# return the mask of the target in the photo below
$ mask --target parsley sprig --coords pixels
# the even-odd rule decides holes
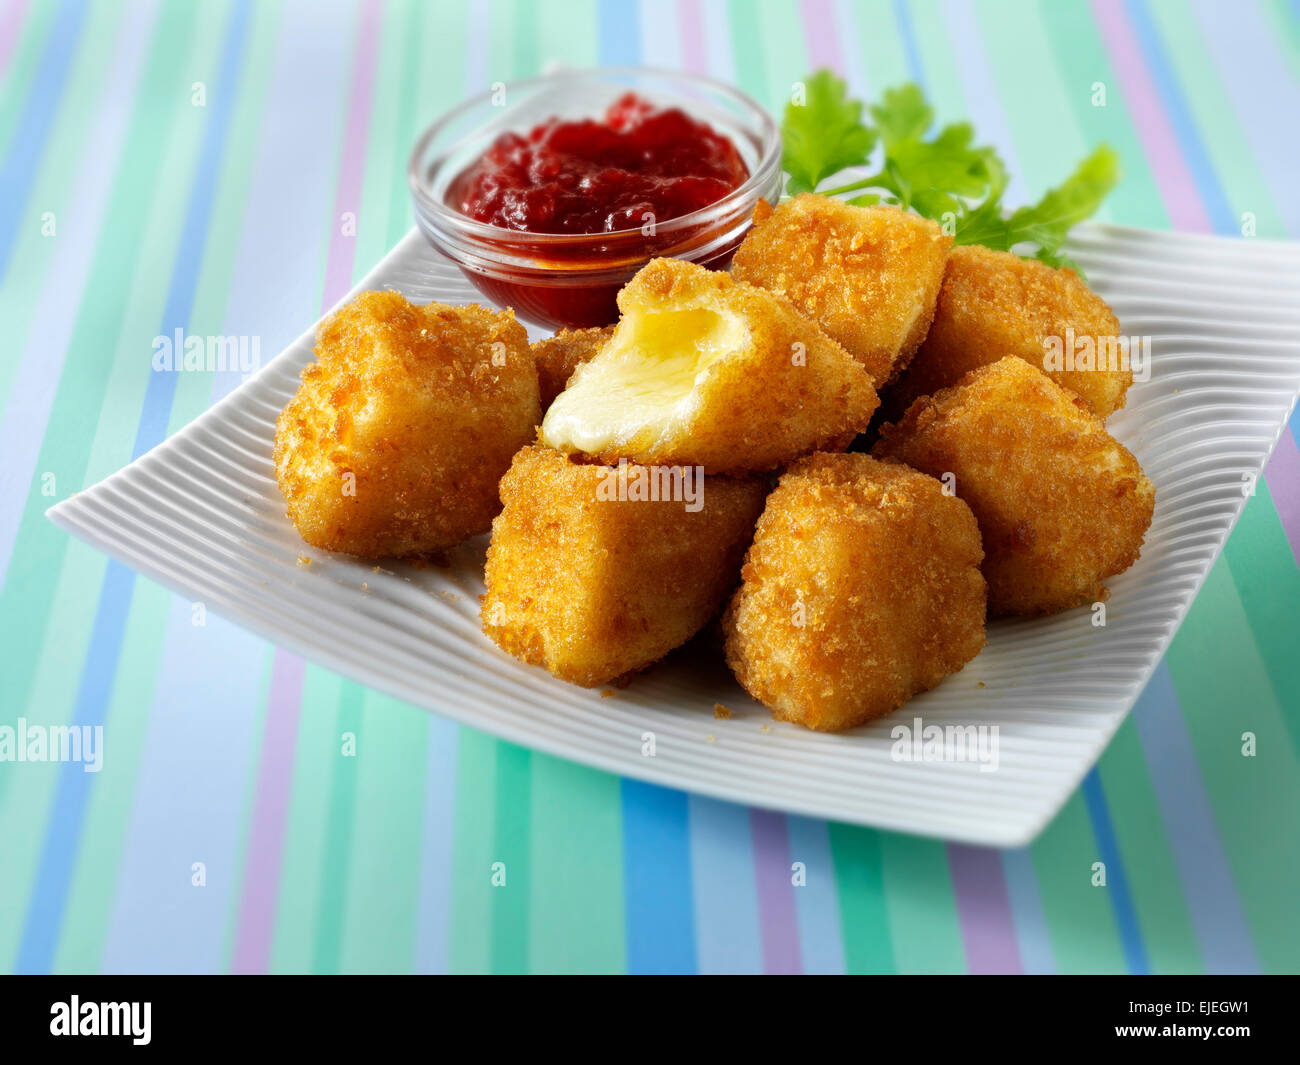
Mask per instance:
[[[1092,215],[1120,178],[1118,155],[1105,144],[1092,152],[1062,184],[1048,191],[1037,203],[1006,212],[1002,203],[1009,177],[995,148],[976,144],[973,127],[965,122],[947,124],[933,133],[934,113],[920,88],[911,83],[885,91],[880,102],[867,107],[849,96],[844,81],[823,68],[806,80],[803,101],[787,105],[782,125],[787,194],[818,191],[835,197],[858,193],[847,201],[859,205],[890,203],[940,222],[959,244],[979,244],[1032,257],[1052,266],[1074,265],[1061,250],[1070,227]],[[832,188],[819,188],[824,182],[848,169],[868,166],[880,147],[878,171]]]

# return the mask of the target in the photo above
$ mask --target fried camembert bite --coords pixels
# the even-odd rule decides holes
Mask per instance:
[[[644,266],[617,296],[622,320],[597,355],[580,366],[548,410],[541,428],[541,440],[560,451],[584,453],[606,463],[623,458],[645,465],[700,464],[714,474],[772,469],[814,449],[843,450],[866,425],[879,402],[866,371],[839,345],[781,297],[694,264],[674,259],[657,259]]]
[[[981,543],[975,519],[965,502],[945,493],[940,482],[903,465],[852,454],[815,454],[790,465],[768,498],[742,570],[743,579],[723,618],[727,660],[742,686],[772,710],[774,717],[827,732],[851,728],[888,713],[967,664],[985,645],[985,583],[980,571]]]
[[[954,248],[949,256],[932,325],[910,368],[888,399],[888,411],[901,414],[914,399],[952,385],[973,369],[1013,354],[1047,373],[1052,379],[1081,397],[1102,421],[1123,405],[1133,377],[1129,353],[1121,350],[1120,324],[1108,304],[1073,271],[976,245]]]
[[[320,325],[316,347],[317,361],[303,370],[301,385],[278,419],[274,457],[278,484],[288,504],[288,514],[304,540],[315,547],[366,557],[401,556],[441,550],[488,529],[499,508],[497,485],[516,451],[531,440],[540,417],[537,374],[525,331],[508,312],[493,312],[478,306],[413,305],[393,290],[362,293]]]
[[[898,424],[884,426],[872,455],[897,459],[937,477],[951,474],[956,494],[968,503],[980,524],[985,554],[983,570],[989,586],[989,608],[993,614],[1046,614],[1105,599],[1103,581],[1129,568],[1136,561],[1153,514],[1154,488],[1131,452],[1113,438],[1083,400],[1022,359],[1012,356],[970,372],[955,386],[917,400]]]
[[[526,663],[541,666],[562,680],[589,687],[605,684],[647,667],[694,636],[714,616],[737,579],[740,563],[763,505],[766,481],[703,475],[698,469],[582,464],[548,447],[532,446],[520,451],[499,487],[504,508],[494,522],[487,558],[481,616],[483,631],[503,650]]]
[[[533,343],[531,347],[537,367],[542,410],[547,410],[558,394],[563,391],[577,367],[591,360],[603,347],[616,328],[612,325],[575,330],[561,329],[552,336]]]
[[[904,370],[929,330],[951,240],[937,223],[891,206],[856,207],[834,198],[804,193],[774,208],[761,200],[754,216],[754,225],[734,256],[731,271],[735,278],[785,296],[855,357],[866,369],[879,389]]]

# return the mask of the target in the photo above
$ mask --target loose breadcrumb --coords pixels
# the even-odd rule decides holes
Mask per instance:
[[[732,715],[732,711],[728,708],[718,703],[714,703],[713,713],[714,719],[730,719]]]

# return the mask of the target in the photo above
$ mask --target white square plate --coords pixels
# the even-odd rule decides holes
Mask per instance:
[[[1109,427],[1137,456],[1157,488],[1155,517],[1138,564],[1112,583],[1105,628],[1094,627],[1090,610],[992,624],[987,649],[961,672],[889,718],[846,734],[825,736],[776,722],[737,686],[723,663],[697,647],[678,652],[611,698],[562,683],[501,653],[480,632],[477,615],[486,536],[452,551],[448,568],[372,564],[307,548],[287,520],[271,461],[275,421],[312,356],[314,328],[198,420],[128,467],[49,511],[56,524],[144,574],[328,668],[460,722],[523,745],[627,776],[758,806],[975,843],[1009,846],[1030,842],[1072,793],[1133,705],[1224,543],[1300,392],[1300,246],[1089,225],[1078,229],[1071,251],[1118,314],[1126,334],[1153,337],[1153,374],[1135,387]],[[481,302],[477,292],[413,230],[357,288],[396,288],[414,301]],[[919,717],[927,725],[997,725],[998,768],[984,773],[975,762],[895,761],[890,729]],[[655,733],[655,756],[642,755],[645,732]],[[732,709],[731,720],[714,720],[715,702]]]

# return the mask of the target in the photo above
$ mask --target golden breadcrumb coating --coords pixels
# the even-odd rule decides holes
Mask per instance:
[[[657,500],[637,498],[633,486],[663,471],[628,465],[623,469],[579,463],[552,449],[534,445],[519,452],[500,486],[504,509],[494,522],[487,558],[481,616],[483,631],[505,652],[579,686],[598,687],[650,665],[695,635],[713,616],[734,584],[766,491],[765,480],[706,476],[695,506],[687,493],[660,493]]]
[[[1095,355],[1084,364],[1096,366],[1097,341],[1120,337],[1120,324],[1110,307],[1071,269],[1055,269],[1037,261],[978,246],[962,246],[950,253],[931,330],[890,400],[890,410],[900,415],[914,399],[954,384],[969,371],[1012,354],[1047,372],[1053,380],[1082,397],[1103,421],[1123,405],[1133,376],[1130,368],[1056,369],[1045,361],[1047,338],[1057,338],[1064,349],[1069,330],[1076,339],[1087,337]],[[1101,360],[1108,368],[1112,361],[1108,354]]]
[[[895,458],[935,476],[954,475],[956,494],[969,504],[980,524],[991,613],[1046,614],[1105,599],[1104,580],[1126,570],[1137,558],[1154,509],[1154,488],[1133,455],[1109,434],[1084,401],[1023,360],[1012,356],[968,373],[958,385],[917,400],[900,423],[885,426],[872,454]]]
[[[278,419],[274,458],[279,486],[288,504],[288,514],[304,540],[316,547],[366,557],[399,556],[445,549],[487,529],[499,508],[497,484],[517,449],[530,441],[540,417],[536,371],[525,332],[509,312],[494,312],[478,306],[412,305],[397,291],[369,291],[362,293],[320,325],[316,346],[317,362],[303,369],[301,385]]]
[[[790,465],[768,499],[742,570],[743,581],[723,617],[727,660],[740,683],[778,718],[827,732],[850,728],[890,712],[969,662],[985,646],[985,583],[979,568],[982,556],[979,530],[967,504],[944,492],[940,482],[900,464],[882,462],[863,454],[815,454]]]
[[[541,433],[542,441],[565,452],[582,452],[608,463],[623,457],[638,463],[703,465],[712,473],[736,473],[774,468],[814,449],[843,450],[866,425],[879,401],[864,369],[846,352],[782,298],[689,262],[658,258],[639,271],[617,296],[622,317],[609,341],[595,358],[579,367],[546,414]]]
[[[951,240],[937,223],[891,206],[856,207],[831,197],[804,193],[773,209],[761,200],[751,230],[734,256],[731,273],[738,279],[784,295],[864,365],[878,389],[905,369],[929,329]]]
[[[576,368],[594,357],[613,333],[615,327],[611,325],[576,330],[562,329],[551,337],[535,342],[531,346],[538,370],[541,404],[543,413],[565,387]]]

